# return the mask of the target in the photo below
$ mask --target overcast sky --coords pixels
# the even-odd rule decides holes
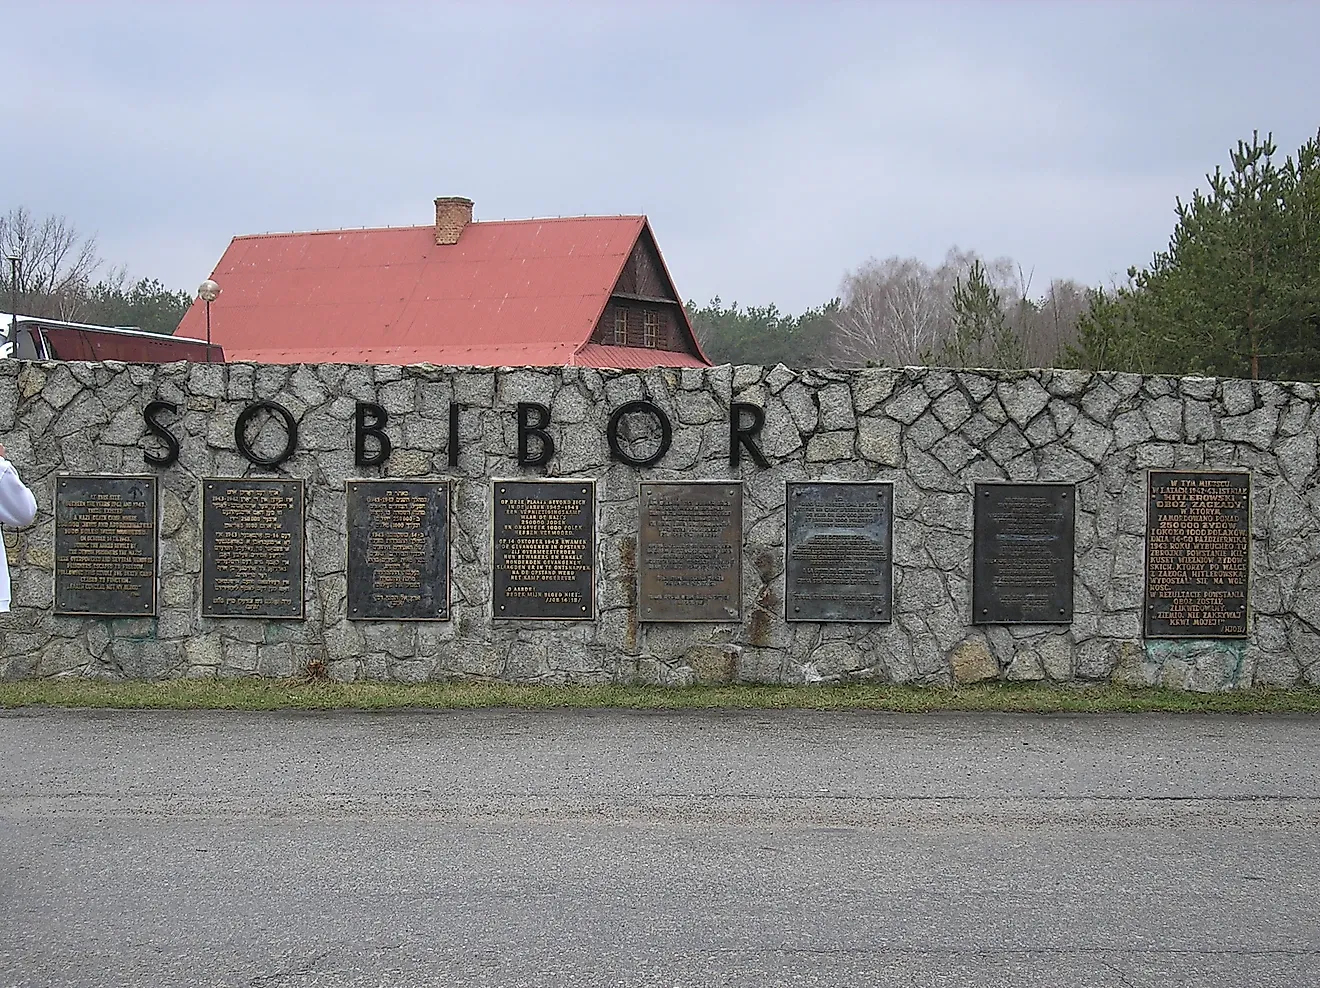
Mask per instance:
[[[1168,243],[1176,195],[1187,196],[1252,128],[1273,132],[1282,151],[1292,152],[1320,126],[1320,4],[1159,4],[617,3],[323,4],[0,2],[4,91],[0,96],[0,212],[18,205],[63,216],[98,239],[105,260],[189,290],[210,273],[233,234],[430,223],[438,194],[473,197],[477,219],[595,213],[647,213],[680,292],[690,298],[776,304],[794,313],[836,295],[843,275],[872,256],[911,255],[936,263],[952,244],[1019,261],[1042,290],[1052,276],[1106,283]]]

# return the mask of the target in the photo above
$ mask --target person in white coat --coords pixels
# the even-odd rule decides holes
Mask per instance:
[[[26,526],[32,522],[36,514],[36,502],[33,494],[21,481],[14,467],[5,457],[5,447],[0,443],[0,525],[18,527]],[[0,541],[0,612],[10,611],[11,592],[9,568],[2,538]]]

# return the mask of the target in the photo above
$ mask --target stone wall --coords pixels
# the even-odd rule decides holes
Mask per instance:
[[[1320,493],[1317,483],[1317,397],[1314,385],[1055,371],[991,372],[932,369],[805,371],[747,366],[686,370],[505,369],[326,365],[0,363],[0,435],[41,508],[32,528],[8,533],[15,609],[0,619],[0,678],[68,674],[114,678],[304,674],[311,666],[342,680],[477,677],[518,681],[687,683],[701,681],[792,683],[850,680],[935,683],[993,678],[1157,683],[1196,689],[1320,682]],[[1143,640],[1142,626],[1146,469],[1248,469],[1253,476],[1251,635],[1240,641]],[[800,479],[881,480],[894,482],[894,620],[888,624],[787,623],[783,616],[785,483]],[[634,589],[639,480],[731,478],[744,483],[744,616],[740,625],[638,624]],[[598,480],[598,619],[588,623],[491,621],[491,478],[586,476]],[[345,479],[384,476],[452,478],[452,620],[442,622],[351,622],[345,619]],[[155,473],[160,483],[160,588],[157,618],[53,617],[53,490],[59,473]],[[274,475],[306,480],[306,620],[298,622],[200,618],[200,478]],[[1069,626],[975,626],[970,621],[972,484],[979,479],[1076,483],[1074,618]],[[611,409],[643,397],[666,411],[674,425],[672,449],[656,466],[639,470],[611,461],[604,432]],[[274,473],[254,467],[235,450],[234,420],[253,399],[279,400],[299,421],[298,451]],[[389,411],[394,452],[383,468],[354,467],[352,421],[356,400],[377,402]],[[518,467],[514,407],[521,400],[549,405],[557,452],[546,468]],[[766,409],[761,444],[770,466],[728,465],[730,402],[747,401]],[[158,470],[143,460],[161,447],[143,426],[143,407],[153,398],[178,403],[178,415],[163,419],[182,442],[178,463]],[[459,465],[447,466],[449,402],[461,403]],[[279,448],[284,434],[273,421],[262,425],[257,448]]]

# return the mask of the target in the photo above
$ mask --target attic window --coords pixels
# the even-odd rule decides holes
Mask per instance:
[[[644,314],[643,339],[644,347],[653,348],[657,347],[658,327],[659,323],[658,314],[654,311],[646,311]]]
[[[628,310],[625,308],[618,308],[615,313],[614,328],[614,345],[627,346],[627,320]]]

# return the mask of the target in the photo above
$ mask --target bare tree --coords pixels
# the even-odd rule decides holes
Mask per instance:
[[[956,286],[976,268],[978,281],[984,284],[986,297],[999,299],[1004,328],[996,350],[999,359],[1015,359],[1032,366],[1048,366],[1056,363],[1065,346],[1076,339],[1077,321],[1087,306],[1087,291],[1072,281],[1055,280],[1043,298],[1032,297],[1032,274],[1006,256],[987,261],[974,252],[951,247],[938,267],[932,267],[915,258],[889,257],[882,261],[871,259],[845,276],[841,288],[841,305],[833,317],[833,356],[845,364],[917,365],[932,359],[951,360],[968,348],[959,344],[953,303]],[[969,360],[989,360],[979,353]]]
[[[900,366],[914,365],[935,345],[948,318],[949,291],[932,269],[915,258],[890,257],[882,261],[872,259],[845,277],[841,289],[841,305],[835,316],[834,349],[843,362],[853,364],[879,363]]]
[[[1008,321],[1021,342],[1026,360],[1030,366],[1055,366],[1069,346],[1077,343],[1078,324],[1081,317],[1089,309],[1090,291],[1075,281],[1055,278],[1045,296],[1031,297],[1028,291],[1024,291],[1009,308]]]
[[[915,258],[890,257],[882,261],[872,259],[845,276],[841,289],[841,306],[835,317],[834,350],[840,361],[860,365],[870,362],[904,366],[923,364],[930,354],[942,350],[952,331],[952,303],[954,286],[980,259],[976,253],[951,247],[938,267],[933,268]],[[987,280],[1005,297],[1012,297],[1016,266],[1008,258],[981,263]]]
[[[20,307],[24,314],[63,319],[77,319],[87,301],[93,276],[102,263],[98,255],[95,235],[85,238],[62,216],[48,216],[38,221],[26,207],[17,207],[0,217],[0,246],[6,258],[13,255],[19,258],[17,286]],[[12,291],[9,262],[5,260],[0,275],[0,305],[6,305]]]

